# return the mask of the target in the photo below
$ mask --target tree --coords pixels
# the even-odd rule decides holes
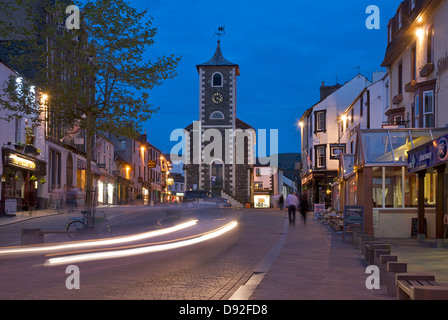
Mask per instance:
[[[67,1],[42,0],[38,1],[8,0],[1,9],[0,36],[4,51],[11,53],[8,62],[27,77],[18,93],[16,79],[12,78],[4,85],[5,96],[0,101],[0,107],[9,110],[16,116],[27,115],[36,126],[42,122],[42,112],[46,113],[45,121],[50,121],[62,128],[63,135],[72,132],[74,127],[80,128],[85,132],[86,172],[86,206],[91,224],[92,186],[91,154],[93,137],[98,133],[107,132],[133,137],[141,130],[141,123],[149,119],[157,109],[150,105],[148,90],[175,76],[175,69],[180,59],[174,55],[158,57],[153,61],[145,57],[154,40],[157,30],[152,24],[153,17],[147,17],[147,10],[139,11],[122,0],[86,0],[69,7]],[[45,104],[30,103],[29,92],[32,86],[39,89],[40,96],[46,95]],[[75,25],[79,16],[79,28],[70,28]]]

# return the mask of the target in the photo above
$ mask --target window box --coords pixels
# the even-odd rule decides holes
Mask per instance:
[[[427,63],[420,71],[420,76],[424,77],[428,77],[434,70],[434,64],[432,63]]]
[[[406,84],[405,87],[405,91],[408,92],[414,92],[416,89],[417,82],[416,80],[412,80]]]

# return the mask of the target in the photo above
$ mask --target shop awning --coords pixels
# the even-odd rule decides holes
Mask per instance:
[[[354,165],[358,167],[367,166],[395,166],[399,165],[404,166],[408,166],[408,155],[411,150],[426,144],[447,133],[446,129],[410,128],[404,128],[402,129],[358,129],[357,140],[355,151]]]

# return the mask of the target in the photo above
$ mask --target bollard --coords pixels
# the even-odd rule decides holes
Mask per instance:
[[[400,273],[406,273],[407,271],[407,263],[393,262],[388,262],[387,265],[387,278],[388,294],[391,296],[396,296],[397,292],[396,281],[396,275]]]
[[[368,260],[367,257],[367,252],[366,254],[367,249],[370,249],[370,246],[373,245],[380,244],[384,244],[384,242],[383,241],[375,240],[369,240],[364,242],[362,250],[362,254],[364,255],[366,261]]]
[[[21,236],[21,245],[23,246],[28,245],[39,244],[43,244],[44,242],[44,236],[41,232],[40,234],[41,229],[22,229]]]
[[[361,235],[366,235],[366,232],[362,231],[361,228],[354,228],[353,231],[352,243],[356,248],[357,246],[358,240],[358,236]]]
[[[391,251],[389,247],[389,249],[385,249],[379,248],[374,250],[374,255],[373,264],[378,266],[379,268],[380,266],[380,256],[383,255],[389,255]]]
[[[372,241],[374,240],[373,236],[368,235],[364,234],[362,234],[358,236],[357,245],[359,250],[363,251],[364,242],[367,241]]]
[[[369,264],[374,264],[375,254],[375,250],[377,249],[381,249],[388,250],[388,253],[390,253],[391,248],[390,244],[386,244],[383,243],[379,244],[370,244],[366,246],[366,262]]]
[[[379,259],[380,263],[379,265],[380,269],[380,284],[382,285],[386,285],[388,284],[387,273],[387,263],[390,262],[397,262],[398,258],[397,256],[391,255],[380,255]]]

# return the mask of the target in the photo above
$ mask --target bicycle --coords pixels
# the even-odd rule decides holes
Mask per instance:
[[[69,237],[73,239],[80,233],[88,230],[87,217],[87,211],[80,211],[85,216],[81,217],[69,217],[69,219],[66,226],[66,230]],[[98,236],[103,231],[101,227],[105,225],[108,233],[112,238],[112,228],[109,220],[108,220],[104,211],[100,211],[103,215],[103,217],[96,217],[96,211],[94,208],[93,213],[93,229],[97,232]]]

